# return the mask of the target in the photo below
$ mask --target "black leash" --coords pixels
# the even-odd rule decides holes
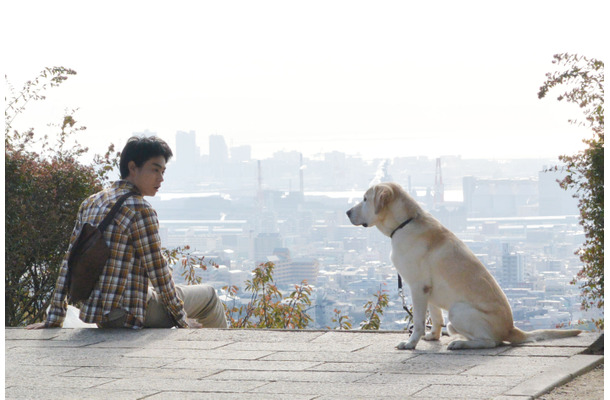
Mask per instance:
[[[404,295],[402,279],[399,273],[398,276],[398,292],[400,297],[401,297],[403,305],[403,309],[408,313],[411,318],[413,320],[413,316],[406,303],[406,300]],[[394,229],[390,235],[390,238],[393,238],[394,234],[399,230],[406,226],[408,224],[413,220],[413,218],[409,218],[402,223],[396,228]]]
[[[404,295],[402,279],[399,273],[398,276],[398,293],[402,300],[403,309],[406,311],[411,318],[411,320],[413,320],[413,316],[407,305],[405,296]]]

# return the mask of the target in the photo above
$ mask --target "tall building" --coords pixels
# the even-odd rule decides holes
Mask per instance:
[[[212,165],[220,165],[228,163],[228,148],[224,138],[222,135],[209,135],[209,150],[210,154],[209,158]]]
[[[176,162],[183,165],[192,165],[200,162],[200,150],[196,143],[196,136],[195,131],[191,131],[187,132],[183,131],[177,131],[176,136]]]
[[[168,167],[167,182],[164,184],[168,187],[182,188],[180,189],[188,188],[190,189],[198,184],[201,178],[202,160],[199,147],[196,144],[196,136],[195,131],[177,131],[176,136],[176,147],[174,152],[174,156],[171,167]]]
[[[435,179],[434,192],[434,206],[438,206],[444,203],[444,187],[442,175],[441,162],[441,158],[437,158],[436,161]]]
[[[300,284],[304,281],[311,285],[316,285],[319,271],[319,264],[317,259],[310,257],[304,257],[293,259],[288,248],[275,248],[273,254],[275,263],[274,280],[278,285],[291,286]]]
[[[504,243],[503,246],[501,279],[501,286],[506,288],[517,287],[524,282],[525,260],[525,256],[523,252],[511,252],[509,243]]]
[[[319,271],[319,262],[314,258],[309,257],[305,258],[291,259],[279,264],[275,272],[275,281],[280,285],[290,286],[300,284],[304,281],[311,285],[316,285]]]

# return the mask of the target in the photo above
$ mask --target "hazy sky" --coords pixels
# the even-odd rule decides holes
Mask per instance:
[[[153,130],[173,145],[176,130],[196,130],[202,151],[207,154],[207,137],[211,134],[223,134],[230,145],[252,144],[253,157],[266,157],[278,150],[300,150],[307,156],[323,151],[338,150],[368,158],[422,155],[433,157],[449,154],[470,158],[551,157],[576,151],[590,131],[568,125],[567,119],[581,116],[580,109],[557,102],[554,95],[541,101],[536,96],[555,53],[570,52],[603,59],[608,11],[607,1],[354,1],[114,1],[94,2],[89,1],[3,1],[3,69],[16,89],[47,66],[66,66],[79,72],[60,88],[48,92],[48,100],[30,107],[29,113],[20,117],[19,124],[41,128],[60,117],[65,108],[78,108],[77,119],[88,128],[79,141],[102,153],[111,141],[121,147],[132,132]]]

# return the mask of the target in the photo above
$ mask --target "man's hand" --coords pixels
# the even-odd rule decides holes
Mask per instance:
[[[37,329],[42,329],[46,328],[45,322],[41,322],[37,323],[31,324],[27,326],[26,325],[26,329],[30,330]]]
[[[187,318],[186,321],[188,325],[188,328],[193,329],[199,329],[203,327],[201,324],[200,324],[194,319]]]

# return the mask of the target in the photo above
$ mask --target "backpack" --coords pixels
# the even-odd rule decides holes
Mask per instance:
[[[110,250],[103,237],[103,233],[106,228],[111,222],[125,200],[136,193],[130,192],[120,197],[97,228],[88,223],[84,224],[78,237],[71,248],[68,260],[68,282],[70,298],[74,301],[80,301],[88,299],[99,278],[110,255]]]

